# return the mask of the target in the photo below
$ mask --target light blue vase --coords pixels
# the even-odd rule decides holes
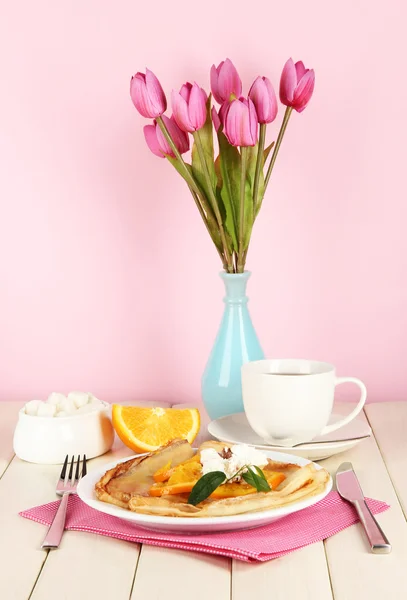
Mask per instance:
[[[222,272],[221,277],[225,284],[226,292],[224,313],[216,339],[202,378],[202,396],[204,405],[211,419],[215,419],[222,416],[243,411],[241,380],[241,367],[245,362],[263,359],[264,355],[250,317],[247,305],[246,286],[251,273],[247,271],[241,274],[229,274]]]

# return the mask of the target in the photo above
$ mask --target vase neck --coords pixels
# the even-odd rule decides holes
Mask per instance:
[[[247,282],[251,274],[248,270],[243,273],[239,274],[230,274],[222,272],[220,275],[225,285],[226,295],[224,298],[224,302],[227,304],[245,304],[248,302],[248,298],[246,295],[246,290]]]

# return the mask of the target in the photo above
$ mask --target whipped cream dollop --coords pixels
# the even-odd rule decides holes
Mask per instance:
[[[77,416],[98,410],[104,409],[105,405],[91,393],[78,391],[73,391],[66,395],[59,392],[52,392],[48,397],[46,401],[40,400],[32,400],[26,403],[24,407],[24,411],[28,416],[50,417],[58,417]]]
[[[217,471],[223,472],[228,479],[233,477],[239,470],[248,465],[257,466],[261,468],[267,464],[267,456],[263,453],[255,448],[244,444],[229,446],[225,446],[224,451],[225,459],[213,448],[204,448],[200,454],[200,461],[202,465],[202,475],[212,472]]]

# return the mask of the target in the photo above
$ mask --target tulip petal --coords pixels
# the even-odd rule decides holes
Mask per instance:
[[[146,68],[146,74],[145,78],[147,91],[149,98],[157,114],[156,116],[160,116],[167,108],[167,103],[165,95],[160,83],[158,79],[153,72]]]
[[[222,61],[218,67],[218,68],[213,65],[212,65],[210,73],[210,81],[211,89],[213,96],[218,103],[222,105],[223,101],[219,93],[218,82],[219,75],[219,71],[222,66],[225,63]]]
[[[313,93],[315,82],[315,74],[313,69],[311,69],[303,76],[297,87],[295,91],[294,97],[293,106],[298,112],[302,112],[305,109],[309,102]]]
[[[152,153],[161,158],[164,158],[165,156],[160,146],[157,138],[156,129],[156,125],[146,125],[143,129],[144,134],[146,142],[148,146]]]
[[[287,61],[283,69],[280,82],[280,99],[283,104],[290,107],[294,97],[294,93],[297,83],[297,76],[295,66],[293,61],[290,57]]]
[[[194,130],[198,130],[202,128],[205,123],[206,119],[206,95],[204,91],[195,83],[193,84],[191,91],[188,105],[189,113],[189,118]]]
[[[299,83],[301,79],[305,74],[308,70],[309,69],[306,69],[303,62],[302,61],[298,61],[295,65],[297,79],[297,83]]]
[[[221,105],[218,115],[219,113],[219,118],[222,125],[224,126],[225,121],[225,117],[227,112],[230,105],[230,103],[229,102],[225,102]]]
[[[217,112],[214,106],[213,105],[211,111],[212,121],[216,132],[218,132],[221,125],[221,121]]]
[[[184,131],[193,132],[195,129],[189,117],[188,105],[185,99],[180,94],[173,90],[171,96],[172,106],[173,112],[173,116],[178,126]]]
[[[256,112],[252,100],[244,100],[237,99],[231,102],[225,115],[224,132],[230,144],[234,146],[253,146],[257,141],[257,129],[258,125]]]
[[[181,130],[178,126],[173,116],[170,118],[163,114],[162,118],[171,137],[175,145],[180,153],[182,154],[189,150],[189,139],[188,134]],[[157,127],[156,131],[159,144],[161,148],[164,153],[174,157],[174,154],[172,150],[159,127]]]
[[[269,79],[265,76],[264,81],[268,93],[269,103],[268,124],[275,120],[278,110],[278,106],[277,99],[274,88],[271,83]]]
[[[242,84],[240,78],[236,69],[231,60],[227,58],[220,69],[219,74],[218,80],[218,84],[219,96],[220,94],[225,102],[230,99],[231,94],[233,94],[237,97],[240,97],[242,90]]]
[[[189,100],[190,92],[192,88],[192,84],[188,82],[182,86],[180,90],[180,94],[185,101],[188,102]]]
[[[258,135],[258,119],[256,111],[254,104],[250,98],[248,100],[248,108],[249,126],[249,130],[251,138],[251,143],[245,144],[249,146],[253,146],[257,143]]]

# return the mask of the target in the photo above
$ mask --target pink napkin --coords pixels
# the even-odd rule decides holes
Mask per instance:
[[[75,495],[70,496],[67,513],[66,530],[85,531],[133,542],[227,556],[233,558],[249,562],[271,560],[313,543],[327,538],[357,522],[358,518],[352,506],[341,499],[337,492],[330,492],[326,498],[313,506],[278,520],[269,525],[244,531],[194,535],[178,535],[149,531],[122,519],[99,512],[89,507]],[[60,501],[55,501],[50,503],[20,512],[21,516],[46,525],[51,523]],[[368,498],[367,503],[374,515],[390,508],[386,503]]]

